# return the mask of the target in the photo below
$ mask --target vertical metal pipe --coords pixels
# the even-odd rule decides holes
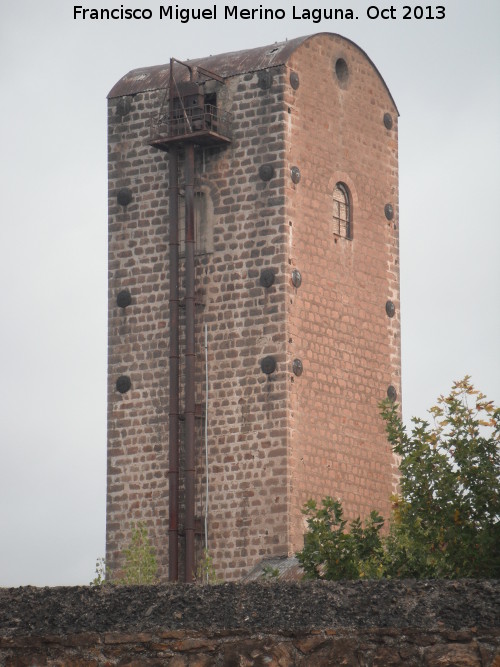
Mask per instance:
[[[172,147],[169,158],[169,226],[169,263],[170,279],[169,302],[170,329],[169,360],[169,468],[168,476],[169,484],[169,581],[178,581],[178,538],[179,516],[179,268],[178,211],[178,157],[177,148]]]
[[[186,495],[185,510],[185,582],[193,582],[194,574],[194,531],[195,491],[194,484],[195,420],[195,271],[194,186],[194,144],[187,144],[185,152],[185,242],[186,268],[185,272],[186,290],[185,295],[186,317],[185,376],[185,489]]]
[[[169,581],[177,581],[179,577],[178,567],[179,535],[179,382],[179,249],[178,226],[179,222],[178,211],[178,151],[177,147],[172,146],[169,156],[169,270],[170,274],[169,297],[169,331],[170,335],[169,346],[169,470],[168,474],[169,484]],[[169,100],[169,130],[172,131],[174,89],[173,58],[170,63]]]
[[[208,556],[208,519],[209,497],[209,474],[208,451],[208,410],[209,390],[208,367],[208,331],[207,325],[205,322],[205,403],[205,420],[204,429],[205,451],[205,473],[206,477],[205,494],[204,532],[205,534],[205,548],[206,556]],[[208,585],[208,570],[206,574],[207,578],[206,582]]]

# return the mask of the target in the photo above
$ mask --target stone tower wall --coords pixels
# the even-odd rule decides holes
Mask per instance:
[[[143,521],[147,526],[160,562],[165,562],[168,551],[167,540],[168,523],[166,479],[167,465],[168,365],[167,348],[168,302],[165,298],[168,277],[166,259],[168,255],[167,237],[168,185],[165,155],[151,150],[148,144],[151,109],[159,105],[161,91],[152,91],[109,101],[108,124],[109,209],[108,270],[109,297],[108,312],[108,385],[107,564],[113,572],[121,566],[119,555],[129,542],[131,522]],[[116,383],[121,375],[130,377],[132,388],[124,394],[117,392]],[[130,290],[131,304],[125,308],[117,306],[117,295],[124,290]],[[118,193],[124,194],[124,188],[130,193],[131,201],[125,207],[117,202]]]
[[[290,376],[290,481],[292,545],[301,549],[304,528],[300,510],[308,499],[330,495],[341,499],[347,517],[366,516],[374,508],[389,516],[389,495],[395,491],[396,467],[379,414],[378,403],[387,396],[387,388],[392,385],[400,398],[399,314],[397,109],[376,69],[361,50],[339,36],[320,36],[301,45],[289,59],[289,70],[300,78],[297,90],[288,85],[285,98],[288,112],[286,167],[298,166],[302,177],[297,185],[286,178],[286,214],[290,232],[289,245],[290,268],[300,270],[303,284],[297,289],[288,284],[287,311],[290,361],[300,357],[305,368],[301,377]],[[351,238],[343,238],[334,225],[332,195],[337,181],[347,186],[351,199]],[[394,303],[396,313],[390,318],[385,311],[388,299]],[[389,221],[384,212],[386,203],[393,205],[394,217]],[[384,126],[384,114],[391,116],[392,128]],[[340,59],[347,64],[347,74],[341,67]]]
[[[309,496],[340,495],[350,518],[376,508],[387,513],[389,493],[394,489],[394,463],[376,407],[391,384],[400,396],[397,149],[397,111],[383,81],[367,57],[355,45],[339,37],[324,34],[305,40],[284,65],[229,76],[217,95],[221,107],[233,114],[233,135],[230,147],[195,149],[195,189],[207,199],[208,234],[196,257],[196,401],[197,407],[196,478],[197,556],[202,550],[206,474],[204,444],[205,386],[204,330],[207,326],[209,393],[207,420],[209,468],[208,547],[219,577],[229,580],[241,577],[264,558],[291,554],[301,546],[304,527],[300,509]],[[166,91],[158,89],[109,99],[109,320],[107,564],[116,573],[122,566],[132,522],[144,521],[157,554],[162,579],[168,572],[168,356],[169,352],[168,155],[148,145],[150,117],[158,109]],[[332,233],[332,192],[337,180],[347,184],[352,197],[353,239],[340,238]],[[338,81],[334,63],[343,57],[350,72],[346,81]],[[259,364],[269,354],[276,358],[276,371],[266,376]],[[272,269],[275,283],[266,288],[259,282],[263,269]],[[117,295],[128,288],[132,302],[124,308],[117,306]],[[115,385],[120,376],[130,377],[131,389],[121,394]],[[300,289],[290,283],[294,267],[304,276]],[[292,373],[292,361],[299,357],[305,370],[300,377]],[[180,324],[181,359],[184,352],[184,315],[181,307]],[[302,179],[292,182],[290,168],[299,167]],[[385,314],[386,300],[395,304],[395,316]],[[390,202],[394,217],[388,220],[383,209]],[[184,160],[181,152],[179,175],[182,190]],[[292,87],[290,74],[298,74],[299,86]],[[391,115],[392,129],[383,124],[386,113]],[[263,177],[262,167],[272,168],[271,178]],[[181,380],[180,413],[185,399]],[[181,257],[181,303],[184,289]]]
[[[225,103],[235,118],[231,148],[196,149],[195,190],[204,192],[210,202],[213,236],[209,252],[196,255],[196,322],[197,386],[196,501],[198,555],[203,545],[201,531],[205,505],[205,459],[203,435],[205,400],[204,326],[208,328],[209,401],[208,412],[209,476],[209,549],[220,574],[229,579],[241,576],[260,559],[288,553],[287,519],[286,380],[284,372],[266,376],[259,366],[263,357],[272,354],[281,366],[285,356],[285,289],[284,156],[283,71],[274,68],[270,88],[255,72],[228,79],[223,92]],[[120,555],[129,541],[131,522],[144,521],[157,553],[162,578],[167,573],[168,495],[168,282],[168,156],[148,146],[150,116],[158,108],[163,90],[110,100],[109,133],[110,154],[109,189],[109,348],[107,564],[116,572],[123,562]],[[260,283],[260,273],[267,267],[275,272],[275,284],[265,289]],[[120,395],[115,384],[120,375],[131,377],[131,390]],[[125,309],[116,305],[117,294],[124,289],[130,290],[132,301]],[[125,207],[116,202],[120,189],[129,188],[133,199]],[[259,176],[259,166],[272,165],[275,175],[267,182]],[[181,308],[181,359],[183,354],[184,320]],[[181,153],[179,173],[182,189],[184,160]],[[130,110],[122,117],[116,112],[130,105]],[[181,380],[181,413],[183,409],[183,384]],[[181,301],[183,290],[181,257]]]
[[[215,185],[220,204],[215,208],[214,251],[198,269],[198,284],[202,287],[205,306],[199,317],[198,341],[202,342],[204,321],[208,326],[209,405],[208,410],[209,492],[209,548],[219,575],[229,579],[241,577],[256,563],[265,558],[286,553],[288,548],[286,513],[286,377],[281,372],[266,377],[259,364],[266,355],[275,355],[279,363],[284,358],[286,337],[284,283],[285,242],[286,238],[283,189],[284,172],[283,73],[274,69],[272,87],[263,87],[258,72],[231,78],[226,85],[234,120],[232,146],[215,156],[203,178]],[[199,440],[199,516],[204,510],[204,442]],[[275,271],[275,283],[268,289],[260,284],[260,274],[267,267]],[[264,164],[274,167],[274,178],[264,182],[259,175],[259,168]]]

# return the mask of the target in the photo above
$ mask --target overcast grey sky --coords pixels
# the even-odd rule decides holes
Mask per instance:
[[[151,8],[154,19],[141,21],[73,20],[73,4],[67,0],[3,2],[0,18],[0,151],[0,314],[0,586],[89,583],[94,574],[96,558],[105,552],[107,228],[106,133],[106,95],[116,81],[133,68],[166,63],[171,56],[184,59],[260,46],[315,32],[337,32],[355,41],[377,65],[399,107],[403,405],[405,421],[412,415],[423,416],[439,394],[448,391],[453,380],[470,373],[476,386],[500,403],[500,222],[499,218],[500,138],[500,3],[496,0],[443,0],[447,16],[442,20],[403,20],[403,2],[393,2],[397,19],[367,19],[368,1],[348,0],[344,3],[303,0],[296,3],[298,14],[305,8],[351,7],[359,19],[315,22],[292,18],[292,0],[262,1],[263,6],[287,10],[285,20],[223,20],[220,2],[217,21],[183,23],[159,19],[160,2],[137,0],[123,6]],[[84,7],[120,7],[119,1],[93,0]],[[181,7],[212,7],[215,2],[193,3]],[[255,0],[249,0],[239,8],[259,7]]]

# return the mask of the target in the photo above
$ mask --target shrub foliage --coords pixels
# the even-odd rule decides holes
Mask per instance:
[[[136,524],[132,523],[131,530],[132,530],[130,544],[124,549],[125,563],[123,568],[117,575],[109,571],[104,558],[98,558],[96,564],[96,575],[90,586],[99,586],[108,584],[119,585],[148,585],[157,583],[157,562],[155,550],[149,539],[146,526],[142,521]]]
[[[363,525],[359,518],[351,522],[347,533],[341,503],[329,497],[322,500],[320,506],[310,499],[303,511],[307,517],[308,529],[304,539],[304,548],[297,555],[307,578],[336,579],[377,577],[457,578],[461,577],[500,578],[500,496],[499,491],[500,465],[500,409],[473,387],[468,376],[454,384],[448,397],[441,396],[429,412],[431,417],[429,421],[413,418],[412,431],[408,433],[400,418],[398,406],[388,400],[381,403],[381,413],[384,420],[389,441],[400,460],[400,493],[392,498],[393,507],[389,533],[385,538],[381,532],[384,520],[375,510]]]

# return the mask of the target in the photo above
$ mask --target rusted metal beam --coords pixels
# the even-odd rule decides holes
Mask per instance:
[[[185,276],[186,287],[185,294],[186,318],[185,365],[185,514],[185,582],[193,582],[195,565],[194,561],[195,507],[195,486],[194,482],[195,466],[195,260],[194,195],[194,147],[191,143],[185,147]]]
[[[177,581],[179,576],[178,567],[179,495],[179,349],[179,268],[178,209],[178,155],[177,148],[173,148],[169,155],[169,299],[169,449],[169,577],[169,581]]]

